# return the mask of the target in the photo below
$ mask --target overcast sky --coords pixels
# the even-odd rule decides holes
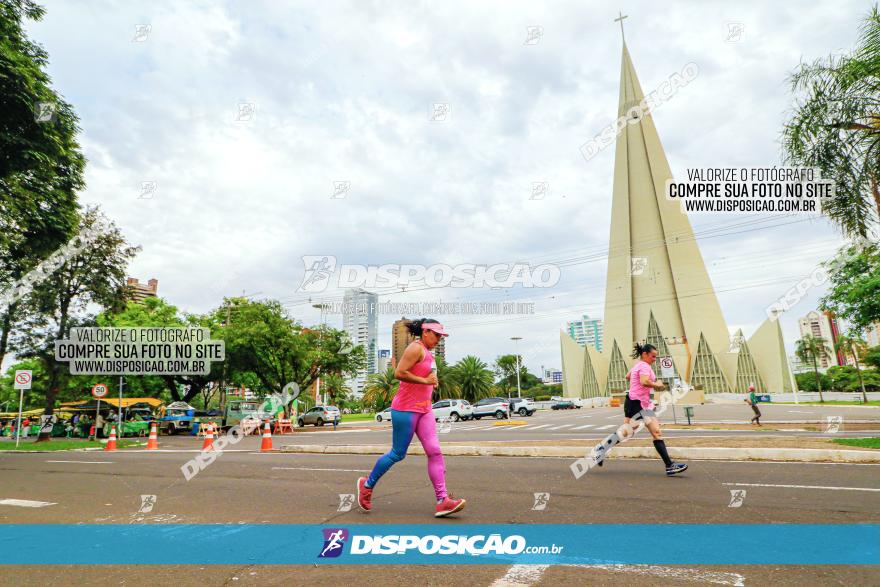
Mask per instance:
[[[334,255],[339,264],[562,262],[560,283],[548,289],[450,289],[382,295],[381,301],[534,301],[534,316],[437,316],[451,331],[447,359],[476,354],[487,362],[515,348],[510,336],[523,336],[520,349],[530,370],[559,365],[558,331],[580,314],[602,316],[612,187],[613,147],[586,162],[578,148],[617,116],[621,44],[618,9],[624,11],[627,45],[646,94],[691,61],[699,65],[699,76],[653,114],[674,175],[683,176],[688,167],[769,166],[781,164],[778,137],[792,101],[785,79],[799,62],[850,49],[869,2],[782,3],[746,2],[609,3],[605,2],[217,2],[48,1],[45,21],[28,25],[29,34],[49,51],[52,82],[81,116],[81,143],[88,162],[82,202],[99,205],[143,251],[131,265],[131,276],[159,279],[159,295],[186,311],[205,311],[220,304],[223,296],[249,294],[282,300],[295,318],[314,324],[320,319],[311,302],[342,299],[332,287],[321,294],[299,294],[305,255]],[[843,241],[824,219],[773,218],[729,214],[691,217],[699,243],[729,327],[750,334],[765,319],[765,307],[831,255]],[[814,308],[825,288],[816,288],[781,320],[789,349],[797,335],[796,319]],[[380,317],[380,348],[389,348],[392,315]],[[533,182],[548,182],[547,197],[530,200]],[[435,104],[449,105],[445,120],[432,120]],[[336,182],[350,182],[344,198],[332,198]],[[541,27],[536,41],[527,42],[529,27]],[[154,182],[155,191],[143,197],[143,182]],[[331,326],[343,325],[339,315],[327,318]],[[741,24],[741,35],[731,34],[731,23]]]

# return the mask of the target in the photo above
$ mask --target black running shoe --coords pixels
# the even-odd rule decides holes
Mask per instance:
[[[672,476],[685,471],[688,467],[688,465],[684,463],[673,463],[672,465],[666,468],[666,472],[667,476]]]

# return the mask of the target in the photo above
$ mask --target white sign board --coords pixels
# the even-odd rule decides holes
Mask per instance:
[[[661,378],[670,378],[674,377],[674,370],[673,361],[671,357],[663,357],[659,358],[661,370]]]
[[[31,389],[32,377],[32,370],[18,370],[15,372],[14,385],[14,389],[18,390],[22,390]]]

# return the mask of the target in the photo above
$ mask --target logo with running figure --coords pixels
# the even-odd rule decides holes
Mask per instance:
[[[322,530],[324,538],[322,549],[317,558],[332,558],[339,557],[343,551],[345,542],[349,536],[349,530],[342,528],[327,528]]]
[[[324,291],[326,289],[328,282],[336,267],[336,256],[320,256],[308,255],[303,257],[303,261],[305,270],[302,282],[297,291],[311,293]]]

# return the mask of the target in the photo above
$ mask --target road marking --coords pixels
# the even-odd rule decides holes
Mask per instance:
[[[598,569],[616,573],[629,573],[656,576],[672,579],[688,580],[706,584],[730,585],[736,587],[741,587],[745,585],[745,577],[737,573],[716,572],[685,568],[666,567],[655,565],[561,565],[561,566],[593,570]],[[492,583],[490,587],[528,587],[539,582],[549,565],[512,565],[504,576]]]
[[[552,425],[550,424],[542,424],[544,425],[539,425],[532,428],[532,430],[535,430],[548,427]]]
[[[530,586],[538,582],[549,565],[512,565],[504,576],[491,583],[491,587],[525,587]]]
[[[113,461],[92,461],[70,460],[48,460],[44,462],[51,463],[70,463],[91,464],[113,464]]]
[[[578,426],[571,429],[573,430],[577,430],[589,428],[594,426],[594,424],[588,424],[580,426]]]
[[[604,425],[596,428],[596,430],[604,430],[612,428],[616,427],[615,426],[614,424],[609,424],[611,425]]]
[[[37,508],[44,507],[57,504],[54,502],[47,502],[27,500],[13,499],[0,499],[0,505],[5,505],[23,507]]]
[[[880,492],[880,488],[847,487],[833,486],[819,486],[797,485],[771,484],[743,483],[723,483],[723,485],[761,487],[788,488],[817,489],[824,490],[842,490],[857,491]]]
[[[315,471],[322,471],[345,472],[363,472],[368,473],[371,471],[369,470],[339,469],[340,468],[319,468],[297,467],[271,467],[271,469],[276,470],[292,470]]]
[[[557,430],[571,426],[571,424],[565,424],[563,425],[557,426],[549,428],[549,430]]]
[[[813,415],[813,412],[807,411],[803,411],[787,410],[788,413],[793,413],[808,414]]]

